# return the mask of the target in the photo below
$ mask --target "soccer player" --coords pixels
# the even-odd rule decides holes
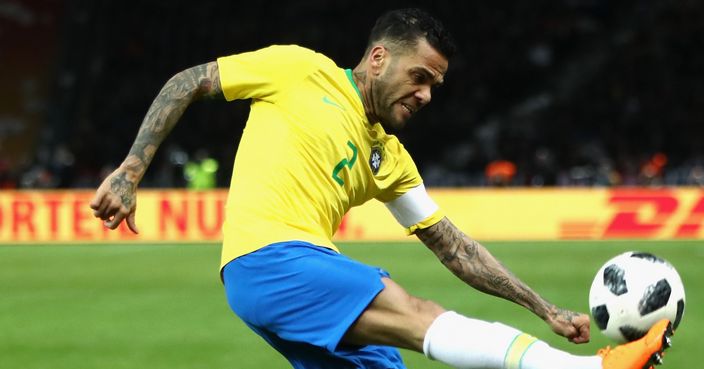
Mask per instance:
[[[189,104],[198,99],[251,99],[250,115],[236,155],[226,211],[221,271],[227,298],[232,310],[252,329],[289,360],[294,368],[404,368],[397,348],[410,349],[457,368],[586,369],[639,369],[649,366],[669,344],[669,321],[659,322],[643,339],[589,356],[577,356],[551,348],[547,344],[506,325],[469,318],[443,308],[436,303],[411,296],[382,269],[368,266],[340,254],[331,240],[347,210],[373,199],[382,201],[408,234],[415,234],[449,270],[472,287],[522,305],[544,320],[554,332],[578,344],[589,341],[589,317],[551,305],[507,270],[483,246],[455,227],[428,195],[412,159],[396,137],[386,133],[385,128],[399,129],[431,99],[432,89],[442,84],[455,46],[441,23],[419,9],[391,10],[377,20],[362,59],[354,69],[342,69],[326,56],[298,46],[274,46],[221,58],[177,73],[166,83],[150,107],[125,161],[101,183],[91,204],[94,214],[113,230],[124,220],[135,234],[136,189],[157,149]]]

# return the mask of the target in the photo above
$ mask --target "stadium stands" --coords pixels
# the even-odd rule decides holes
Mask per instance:
[[[543,1],[498,3],[437,1],[423,5],[449,24],[461,48],[460,56],[451,62],[446,85],[435,93],[433,101],[401,135],[430,186],[488,186],[484,171],[489,162],[503,158],[517,165],[510,186],[704,185],[704,78],[702,74],[704,37],[704,3],[694,0],[676,2],[583,0]],[[24,152],[7,151],[9,138],[0,137],[3,159],[0,163],[0,184],[4,187],[39,188],[95,187],[104,173],[124,157],[143,116],[162,84],[174,73],[189,66],[213,60],[218,56],[253,49],[275,43],[297,43],[323,52],[345,67],[355,66],[366,41],[366,31],[383,7],[352,1],[303,0],[272,5],[267,2],[163,1],[126,3],[122,1],[66,1],[49,10],[44,1],[30,0],[18,3],[20,13],[9,5],[0,6],[0,38],[19,28],[31,31],[19,34],[28,44],[42,32],[57,32],[50,49],[33,48],[35,58],[47,58],[43,79],[45,101],[34,137],[25,139]],[[143,184],[156,187],[184,187],[182,165],[199,150],[206,149],[221,163],[217,185],[228,186],[230,165],[247,113],[247,103],[220,104],[207,102],[192,107],[164,145]],[[57,24],[51,28],[39,21],[23,24],[21,13],[40,20],[53,15]],[[0,80],[2,91],[17,90],[16,81]],[[0,45],[0,59],[14,50]],[[659,154],[667,160],[659,166],[651,165]],[[408,6],[407,2],[384,2],[385,6]],[[8,64],[18,72],[21,63]]]

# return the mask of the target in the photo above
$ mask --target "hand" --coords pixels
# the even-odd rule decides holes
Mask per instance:
[[[122,167],[117,169],[106,178],[98,188],[94,197],[90,204],[95,217],[102,219],[105,227],[115,230],[124,219],[128,227],[133,233],[138,234],[138,229],[135,222],[136,202],[136,183],[129,180],[129,175]]]
[[[574,312],[560,308],[554,307],[546,321],[554,332],[562,336],[566,337],[569,341],[577,344],[589,342],[590,336],[590,319],[588,315]]]

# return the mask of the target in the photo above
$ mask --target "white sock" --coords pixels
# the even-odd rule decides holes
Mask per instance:
[[[525,351],[520,363],[519,369],[530,369],[559,368],[568,367],[572,369],[602,369],[602,358],[599,356],[577,356],[551,347],[543,341],[536,341],[530,348]],[[565,363],[570,363],[566,367]]]
[[[426,356],[459,369],[561,369],[566,367],[572,369],[601,369],[601,358],[597,356],[576,356],[553,348],[531,336],[500,323],[491,323],[465,317],[454,312],[448,311],[437,317],[428,330],[424,340],[423,350]]]

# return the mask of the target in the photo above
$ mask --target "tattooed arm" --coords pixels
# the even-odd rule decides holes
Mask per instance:
[[[416,231],[416,235],[429,249],[433,251],[442,263],[459,278],[471,286],[481,291],[507,299],[525,307],[537,315],[549,324],[554,332],[566,337],[573,342],[578,343],[589,342],[589,320],[588,316],[559,308],[545,300],[521,281],[496,260],[487,249],[454,226],[447,218],[443,218],[440,222],[430,227]]]
[[[218,69],[216,62],[211,62],[190,68],[178,73],[168,80],[152,103],[140,127],[136,138],[127,156],[120,166],[103,181],[90,204],[95,216],[102,219],[106,227],[114,230],[123,219],[134,233],[138,232],[134,218],[136,207],[136,189],[146,170],[151,162],[158,147],[178,121],[186,109],[193,101],[203,98],[223,98]]]

